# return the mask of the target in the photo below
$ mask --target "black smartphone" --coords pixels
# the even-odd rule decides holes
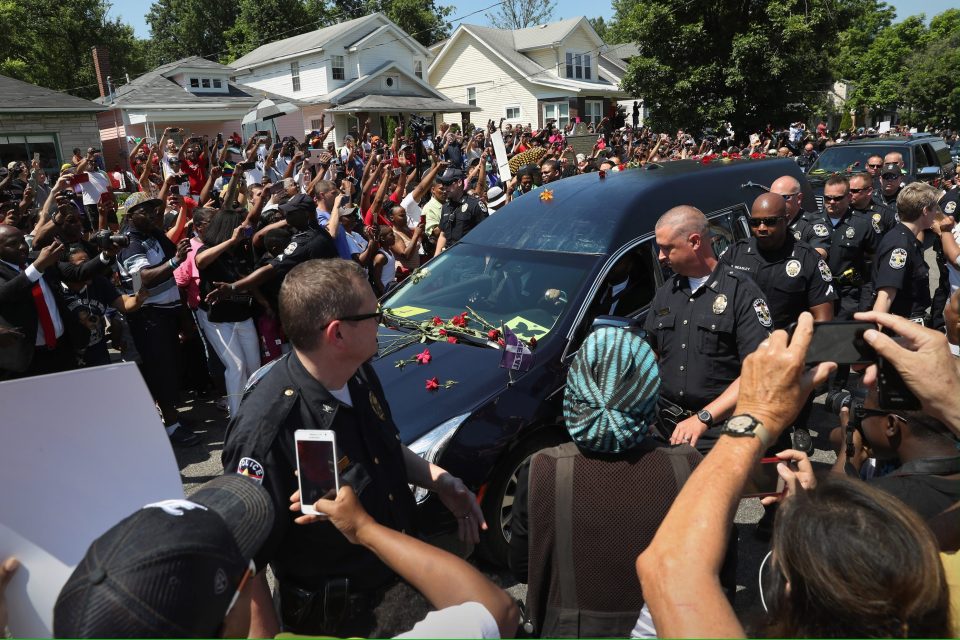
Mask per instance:
[[[876,325],[868,322],[852,321],[826,321],[814,323],[814,333],[806,355],[806,364],[811,365],[823,362],[834,362],[840,365],[867,364],[876,362],[877,356],[875,351],[863,338],[864,332],[869,329],[876,329]],[[797,325],[793,322],[787,330],[791,338]]]
[[[240,162],[235,165],[235,169],[244,171],[249,170],[255,167],[256,165],[255,161],[246,161]]]
[[[906,385],[901,375],[889,361],[881,357],[878,361],[878,401],[880,409],[889,410],[921,410],[921,403],[915,395]]]

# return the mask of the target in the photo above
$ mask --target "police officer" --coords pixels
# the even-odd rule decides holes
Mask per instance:
[[[769,305],[775,329],[785,328],[796,320],[803,311],[810,311],[816,321],[827,321],[833,318],[834,302],[837,298],[831,283],[832,276],[825,261],[805,243],[797,240],[786,230],[786,207],[783,199],[775,193],[767,193],[759,196],[753,203],[749,220],[753,237],[739,241],[727,249],[720,259],[720,263],[750,276],[759,286]]]
[[[459,520],[461,537],[476,544],[484,519],[474,496],[459,480],[411,452],[402,443],[379,381],[368,360],[377,353],[378,310],[376,298],[361,268],[353,262],[338,259],[305,261],[289,271],[280,290],[280,318],[294,350],[253,375],[238,411],[228,427],[222,458],[225,471],[241,473],[257,480],[271,493],[276,517],[271,535],[255,561],[260,569],[269,561],[277,581],[277,607],[285,631],[346,637],[388,637],[395,632],[376,607],[397,579],[391,570],[364,547],[352,544],[327,521],[297,526],[293,520],[300,514],[289,511],[290,497],[297,489],[295,429],[331,429],[336,435],[337,464],[343,482],[352,485],[363,506],[378,523],[400,531],[414,531],[415,506],[408,482],[437,492],[441,501]],[[279,631],[263,574],[258,571],[251,632],[256,637],[273,637]]]
[[[849,181],[843,176],[835,175],[828,179],[824,187],[824,207],[831,243],[827,262],[840,298],[835,311],[835,318],[843,320],[852,320],[853,313],[861,309],[862,290],[870,281],[871,272],[868,267],[868,257],[874,254],[878,243],[878,235],[874,232],[871,222],[861,216],[855,216],[850,209]],[[863,299],[864,305],[869,300]]]
[[[802,205],[803,194],[800,183],[794,177],[787,175],[776,179],[771,186],[770,192],[781,196],[786,205],[787,227],[796,240],[801,240],[815,249],[821,258],[827,259],[829,247],[829,233],[823,215],[818,212],[807,212],[803,210]]]
[[[885,162],[880,178],[880,191],[875,198],[879,204],[896,208],[897,197],[900,191],[905,185],[903,178],[903,170],[899,164],[895,162]]]
[[[687,442],[704,452],[709,450],[718,437],[722,421],[734,409],[737,393],[736,384],[742,360],[768,336],[773,324],[771,313],[760,289],[747,275],[726,267],[719,267],[710,240],[708,223],[702,212],[691,206],[680,206],[667,211],[658,221],[655,230],[660,262],[676,273],[656,292],[645,322],[649,342],[658,355],[661,374],[661,416],[673,414],[677,422],[669,441],[675,445]]]
[[[874,284],[876,292],[873,310],[895,314],[929,325],[927,310],[931,303],[929,275],[929,268],[924,259],[922,235],[924,231],[932,227],[936,216],[940,211],[938,203],[939,192],[931,185],[916,182],[907,185],[902,189],[897,201],[900,218],[900,224],[883,237],[878,249],[874,269]]]
[[[862,172],[856,172],[849,177],[849,189],[851,196],[850,207],[853,214],[869,220],[874,232],[881,237],[887,232],[898,224],[899,220],[895,208],[877,203],[873,198],[873,181],[868,173]]]
[[[327,229],[317,224],[317,205],[313,198],[305,194],[297,194],[279,208],[283,213],[287,222],[296,232],[284,250],[272,260],[252,273],[233,283],[223,283],[207,295],[207,302],[211,303],[227,297],[235,291],[246,291],[275,278],[283,278],[297,265],[309,260],[335,258],[339,255],[335,244]]]
[[[472,229],[485,219],[488,215],[487,207],[482,201],[474,196],[465,194],[463,183],[463,174],[458,170],[452,170],[443,176],[442,181],[445,187],[446,200],[443,205],[439,227],[441,231],[437,244],[435,255],[439,255],[445,247],[459,241]]]

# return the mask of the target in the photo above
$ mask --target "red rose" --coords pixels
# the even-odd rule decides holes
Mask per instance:
[[[438,316],[436,316],[432,318],[432,323],[434,326],[443,325],[443,320]]]
[[[502,346],[505,346],[505,340],[501,338],[502,339],[498,339],[498,344]]]
[[[438,333],[442,336],[446,336],[447,334],[447,333],[446,329],[440,329]]]
[[[601,169],[601,170],[598,171],[599,178],[601,179],[605,179],[606,175],[606,171]]]
[[[497,329],[492,329],[487,333],[488,337],[491,341],[495,341],[499,339],[500,335],[500,331]]]
[[[753,159],[761,159],[763,156],[758,152],[754,152],[750,154],[750,158]]]
[[[457,338],[450,336],[447,337],[447,342],[450,343],[456,343],[458,342]]]
[[[425,387],[427,390],[434,391],[439,389],[439,382],[437,376],[432,378],[425,381]]]
[[[420,364],[425,364],[429,363],[431,359],[431,355],[428,349],[426,349],[420,353],[415,356],[416,361]]]
[[[460,327],[466,327],[468,321],[466,316],[466,312],[455,316],[451,319],[451,323],[455,326]]]

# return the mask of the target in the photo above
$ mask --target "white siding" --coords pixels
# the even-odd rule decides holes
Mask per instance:
[[[561,67],[560,73],[561,77],[565,77],[565,54],[567,50],[574,53],[589,53],[591,60],[591,77],[590,81],[597,81],[597,67],[598,47],[588,35],[581,25],[571,33],[561,44],[561,60],[564,67]]]
[[[353,55],[359,58],[361,73],[368,73],[386,63],[393,63],[413,75],[415,70],[413,62],[415,55],[408,46],[398,39],[400,36],[390,30],[386,30],[362,44],[358,52]]]
[[[557,51],[551,48],[549,49],[540,49],[535,51],[527,52],[525,55],[541,66],[547,71],[539,77],[549,79],[551,76],[558,77],[557,66]],[[562,63],[564,54],[562,46],[560,53]]]
[[[301,91],[293,93],[290,69],[290,60],[256,68],[250,73],[236,76],[238,82],[261,90],[293,98],[304,98],[327,94],[327,57],[321,53],[303,57],[298,59]]]
[[[531,92],[530,83],[468,34],[461,33],[440,62],[429,74],[430,84],[452,101],[467,103],[466,87],[477,87],[477,105],[482,111],[470,113],[471,123],[482,124],[492,119],[497,123],[505,114],[506,106],[521,106],[521,123],[531,122],[536,128],[538,120],[536,100]],[[459,123],[460,113],[449,113],[442,116],[446,122]]]

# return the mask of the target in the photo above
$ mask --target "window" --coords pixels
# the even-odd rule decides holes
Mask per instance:
[[[360,131],[360,123],[358,117],[349,113],[347,116],[347,130],[350,135],[358,136]]]
[[[56,137],[52,135],[25,135],[0,135],[0,163],[5,167],[11,162],[15,161],[22,162],[29,166],[34,153],[39,153],[41,167],[52,183],[56,181],[61,163]]]
[[[292,83],[292,92],[299,92],[301,89],[300,77],[299,72],[299,61],[295,61],[290,63],[290,71]]]
[[[416,60],[414,63],[414,69],[415,75],[419,78],[423,79],[423,70],[422,61]]]
[[[213,79],[212,81],[213,87],[218,89],[222,88],[222,81],[219,79]]]
[[[311,119],[311,129],[317,131],[321,131],[322,133],[323,127],[323,121],[320,119]]]
[[[193,88],[200,88],[200,82],[198,78],[190,78],[190,87]]]
[[[569,104],[566,102],[543,103],[543,120],[544,126],[549,119],[554,119],[556,126],[561,127],[566,126],[569,122]]]
[[[335,80],[343,80],[345,76],[344,57],[340,55],[331,55],[332,77]]]
[[[599,124],[602,118],[602,101],[588,100],[584,104],[584,112],[582,120],[587,123]]]
[[[517,120],[521,118],[521,109],[519,105],[515,106],[507,106],[505,110],[505,117],[509,120]]]
[[[476,87],[467,87],[467,103],[471,106],[477,106],[476,93]]]
[[[590,54],[583,54],[568,52],[566,54],[565,77],[572,79],[591,79],[591,58]]]
[[[201,79],[201,87],[205,89],[207,89],[211,88],[210,79],[208,78],[205,78]]]

